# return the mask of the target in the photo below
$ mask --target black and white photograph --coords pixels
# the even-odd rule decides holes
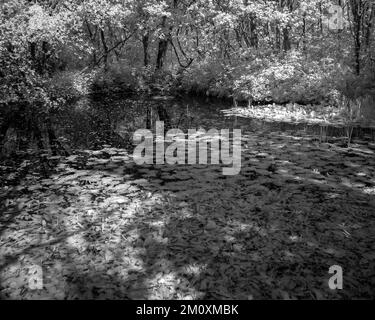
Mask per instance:
[[[135,316],[208,315],[239,315],[237,301],[270,300],[375,300],[375,0],[0,0],[0,300],[104,300],[143,301],[124,312]],[[195,303],[174,308],[166,304],[175,300]]]

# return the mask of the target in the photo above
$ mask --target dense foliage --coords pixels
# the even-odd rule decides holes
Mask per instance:
[[[374,25],[375,5],[373,0],[302,0],[136,0],[64,0],[24,1],[2,0],[0,18],[0,102],[4,110],[19,110],[20,104],[46,115],[67,101],[92,92],[135,91],[149,93],[156,91],[164,93],[184,92],[231,98],[235,100],[258,101],[341,104],[344,96],[347,100],[363,99],[370,106],[374,99]]]

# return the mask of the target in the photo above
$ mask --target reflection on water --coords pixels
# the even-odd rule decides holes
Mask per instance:
[[[199,98],[188,97],[165,100],[139,96],[128,97],[120,96],[109,97],[93,96],[82,99],[71,106],[60,111],[55,120],[55,125],[58,135],[66,140],[66,144],[71,148],[101,149],[105,145],[110,145],[114,147],[125,148],[131,147],[133,134],[136,130],[145,128],[154,130],[156,121],[165,121],[165,131],[171,128],[179,128],[185,132],[189,129],[197,129],[202,128],[206,130],[213,128],[220,129],[224,128],[228,129],[239,128],[245,131],[267,130],[274,131],[288,131],[292,134],[301,130],[307,133],[317,135],[321,134],[319,126],[307,126],[303,124],[271,123],[253,119],[236,117],[227,117],[220,111],[231,108],[231,104]],[[330,136],[341,136],[345,134],[332,128]]]
[[[196,129],[203,128],[207,130],[213,128],[238,128],[251,122],[248,118],[240,120],[233,117],[226,117],[219,111],[231,107],[222,103],[191,98],[175,99],[162,101],[150,98],[136,97],[90,97],[81,100],[68,108],[60,111],[55,122],[58,129],[58,134],[68,140],[68,144],[73,148],[85,148],[92,149],[101,148],[106,144],[116,147],[127,147],[131,145],[133,133],[138,129],[148,129],[155,130],[155,121],[164,121],[166,131],[171,128],[179,128],[185,132],[189,129]]]

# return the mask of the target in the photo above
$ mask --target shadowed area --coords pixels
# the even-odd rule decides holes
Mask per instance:
[[[109,146],[101,150],[79,150],[69,157],[54,157],[50,175],[43,177],[29,170],[13,184],[4,185],[1,191],[2,204],[0,250],[1,298],[6,299],[22,298],[113,299],[318,299],[373,298],[375,279],[374,230],[375,200],[374,147],[358,140],[351,148],[343,148],[334,143],[321,143],[303,130],[279,131],[263,125],[255,128],[251,120],[239,119],[242,132],[242,167],[239,176],[223,176],[220,165],[158,165],[136,166],[129,151]],[[328,286],[330,265],[341,265],[344,271],[344,290],[332,291]],[[30,290],[29,281],[33,265],[41,266],[43,271],[43,290]],[[213,121],[219,129],[228,124],[228,119],[221,118],[223,122]]]

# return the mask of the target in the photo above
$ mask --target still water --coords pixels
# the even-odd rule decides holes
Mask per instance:
[[[318,139],[321,132],[319,126],[307,126],[303,124],[271,123],[260,120],[231,116],[225,116],[222,111],[232,107],[231,103],[218,100],[205,99],[194,97],[167,98],[159,97],[127,96],[101,96],[97,95],[84,98],[70,106],[59,111],[55,118],[55,126],[59,138],[64,140],[66,145],[72,148],[100,149],[106,145],[122,148],[131,148],[132,144],[133,133],[139,129],[148,129],[155,130],[155,121],[164,121],[166,131],[171,128],[179,128],[185,132],[189,129],[229,129],[236,128],[246,131],[287,131],[291,134],[301,133],[315,135]],[[344,137],[345,133],[341,129],[332,131],[328,135]]]

